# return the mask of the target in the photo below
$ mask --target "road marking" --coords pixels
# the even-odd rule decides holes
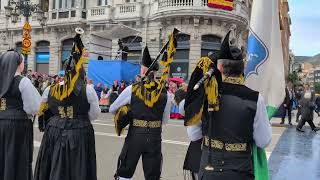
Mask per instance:
[[[91,124],[96,125],[109,126],[114,127],[114,124],[110,124],[100,123],[94,123],[94,122]]]
[[[179,145],[188,146],[189,144],[189,142],[176,141],[172,140],[167,140],[163,139],[162,141],[163,143],[172,144]],[[120,138],[124,138],[127,136],[121,135],[122,136],[118,136],[115,134],[111,133],[95,132],[95,135],[107,136],[112,137]]]
[[[167,140],[163,139],[162,142],[168,144],[180,145],[187,146],[189,145],[189,142],[177,141],[171,140]],[[95,132],[95,135],[107,136],[111,137],[120,138],[124,138],[127,136],[121,135],[122,136],[118,136],[115,134],[111,133]],[[34,147],[35,147],[39,148],[41,144],[42,143],[38,141],[34,141]],[[270,156],[271,156],[271,152],[266,151],[267,160],[269,160]]]
[[[93,125],[97,125],[108,126],[113,126],[114,128],[114,124],[106,123],[95,123],[98,122],[105,122],[107,121],[98,120],[94,120],[96,121],[92,122]],[[180,127],[184,127],[184,125],[172,124],[168,123],[163,126],[167,126]]]

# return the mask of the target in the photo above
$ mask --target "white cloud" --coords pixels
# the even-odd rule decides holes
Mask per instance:
[[[290,14],[292,21],[291,31],[292,33],[290,46],[293,50],[296,55],[304,55],[311,56],[320,53],[320,31],[319,33],[320,25],[320,11],[317,10],[320,5],[320,0],[289,0],[290,10]]]

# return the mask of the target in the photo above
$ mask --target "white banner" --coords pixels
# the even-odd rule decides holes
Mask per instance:
[[[283,56],[281,40],[281,36],[279,18],[279,7],[278,0],[254,0],[252,10],[250,26],[250,31],[248,41],[248,56],[249,58],[245,70],[246,86],[260,92],[264,98],[268,107],[274,110],[283,102],[285,95],[285,80]]]

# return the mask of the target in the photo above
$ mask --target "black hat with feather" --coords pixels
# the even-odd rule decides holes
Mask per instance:
[[[243,56],[242,51],[238,48],[234,46],[230,45],[230,39],[229,41],[231,31],[229,31],[225,37],[221,45],[219,59],[225,59],[230,60],[239,61],[243,60]]]
[[[153,63],[153,59],[151,57],[147,46],[145,46],[145,48],[143,52],[143,55],[141,61],[141,65],[146,66],[144,67],[150,68],[151,64]],[[160,64],[156,63],[151,70],[156,71],[160,70],[159,69],[159,65]]]

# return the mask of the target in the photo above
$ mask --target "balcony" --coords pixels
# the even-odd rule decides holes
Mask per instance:
[[[61,25],[62,24],[73,24],[78,22],[82,20],[82,19],[86,19],[86,10],[73,8],[68,8],[70,9],[54,9],[49,11],[49,19],[47,24],[48,26],[57,24]]]
[[[112,7],[110,5],[106,6],[94,7],[88,10],[88,14],[87,21],[93,22],[96,21],[110,21],[112,18]]]
[[[142,3],[137,2],[135,3],[129,3],[122,5],[116,5],[115,18],[117,20],[122,21],[120,20],[125,20],[125,21],[137,19],[142,17],[142,13],[143,11],[142,7]]]
[[[208,2],[208,0],[158,0],[158,7],[156,12],[155,10],[154,16],[157,18],[163,18],[167,17],[178,16],[180,17],[193,15],[194,16],[200,16],[216,18],[235,20],[240,22],[247,21],[249,18],[249,14],[248,9],[245,4],[242,0],[234,0],[234,10],[232,11],[227,11],[219,9],[210,8],[207,6]]]
[[[0,29],[17,30],[22,30],[24,24],[26,19],[21,14],[18,18],[16,23],[12,23],[10,17],[9,19],[3,18],[3,22],[0,23]],[[33,30],[34,29],[41,28],[41,26],[36,16],[33,16],[29,17],[29,22]]]

